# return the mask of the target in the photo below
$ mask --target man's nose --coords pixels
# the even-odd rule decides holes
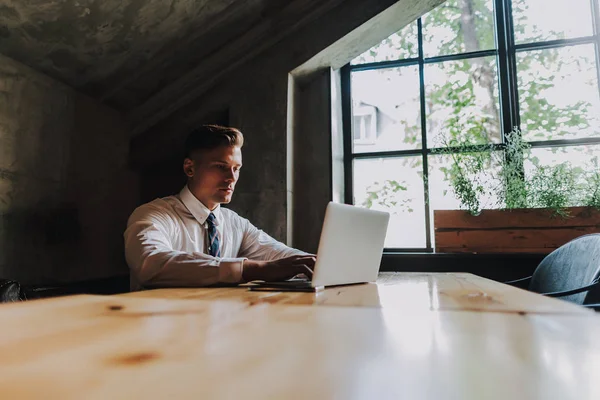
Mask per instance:
[[[230,169],[227,174],[226,179],[228,181],[235,181],[236,179],[236,174],[234,170],[232,169]]]

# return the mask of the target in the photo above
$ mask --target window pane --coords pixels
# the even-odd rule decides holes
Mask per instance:
[[[418,35],[417,22],[415,21],[389,37],[385,39],[379,44],[373,47],[351,61],[351,65],[384,61],[405,59],[418,57]]]
[[[577,206],[586,205],[586,199],[593,195],[598,196],[598,177],[593,174],[599,173],[598,162],[600,154],[600,145],[583,145],[579,146],[544,148],[532,148],[526,158],[524,165],[526,177],[533,187],[529,194],[531,205],[539,207],[547,207],[549,203],[556,201],[556,196],[562,196],[569,206]],[[541,201],[546,204],[535,204]]]
[[[519,96],[521,111],[521,125],[525,139],[531,141],[535,140],[568,139],[596,136],[600,135],[600,100],[594,50],[592,44],[517,53]]]
[[[430,207],[431,211],[436,210],[462,209],[460,201],[452,189],[450,174],[452,159],[451,155],[444,154],[442,155],[429,155],[428,160],[429,173]],[[500,152],[494,152],[494,156],[490,160],[489,167],[484,174],[475,175],[473,174],[467,174],[470,180],[482,185],[483,189],[480,198],[481,209],[499,208],[499,197],[496,190],[501,183],[499,175],[501,154]],[[468,157],[466,154],[461,156]]]
[[[525,165],[526,171],[530,172],[535,165],[542,166],[551,166],[566,162],[575,167],[579,167],[584,169],[592,164],[594,158],[600,157],[600,145],[583,145],[581,146],[532,148],[528,153]]]
[[[419,85],[419,79],[418,66],[352,72],[351,78],[352,102],[352,111],[353,153],[421,148]]]
[[[547,41],[545,40],[566,39],[593,35],[591,6],[590,0],[512,0],[512,11],[514,23],[515,43]]]
[[[485,57],[431,64],[425,66],[424,76],[426,85],[426,94],[427,134],[429,147],[445,147],[454,140],[476,144],[501,141],[499,110],[497,70],[495,57]]]
[[[354,204],[360,206],[377,210],[383,210],[391,213],[390,221],[385,244],[385,248],[422,248],[426,246],[424,190],[422,176],[422,157],[410,157],[362,160],[358,159],[354,160],[354,173],[353,177],[354,193]]]
[[[432,225],[431,229],[433,246],[435,247],[434,230],[434,210],[447,210],[466,209],[462,206],[458,197],[452,189],[451,178],[450,174],[452,163],[452,155],[442,154],[444,155],[430,155],[428,159],[429,175],[428,179],[429,187],[430,220]],[[498,192],[501,182],[499,175],[500,166],[499,162],[502,156],[501,152],[495,152],[493,156],[490,160],[489,167],[484,174],[475,175],[475,174],[467,175],[470,181],[474,182],[473,189],[478,185],[482,186],[481,192],[478,197],[481,209],[492,209],[501,207]]]
[[[441,5],[427,14],[423,19],[423,51],[425,57],[429,57],[485,50],[495,49],[493,0],[448,0]]]

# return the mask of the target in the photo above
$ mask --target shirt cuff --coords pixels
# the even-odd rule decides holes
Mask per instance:
[[[247,258],[221,258],[219,266],[219,282],[224,283],[238,283],[242,281],[243,262]]]

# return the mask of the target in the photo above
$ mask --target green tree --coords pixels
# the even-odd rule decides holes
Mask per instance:
[[[453,109],[453,117],[444,121],[432,121],[428,114],[428,125],[438,124],[448,140],[460,138],[473,142],[500,141],[499,106],[496,85],[497,79],[495,58],[475,58],[466,60],[441,63],[437,66],[450,78],[446,83],[431,87],[426,98],[427,112],[444,107]],[[522,109],[521,118],[524,132],[538,131],[542,125],[546,136],[567,134],[570,128],[581,129],[589,126],[586,116],[590,103],[583,101],[561,107],[550,103],[540,95],[546,89],[553,87],[556,78],[561,78],[550,71],[561,70],[568,64],[573,64],[575,60],[560,58],[560,48],[551,50],[520,52],[518,57],[519,85],[519,97]],[[493,2],[489,0],[449,0],[422,17],[425,57],[495,49]],[[417,31],[415,22],[392,35],[353,61],[358,63],[417,57]],[[526,17],[527,1],[512,1],[515,14],[514,28],[516,35],[530,27]],[[488,105],[474,114],[478,89],[485,89]],[[534,31],[528,34],[530,41],[536,42],[548,39],[548,33]],[[421,129],[410,129],[415,125],[411,123],[405,140],[415,142]],[[469,74],[469,81],[458,83],[450,79],[461,73]],[[460,118],[466,109],[470,110],[468,124],[461,123]],[[552,32],[551,38],[564,38],[563,32]],[[539,66],[547,66],[547,70],[540,69]],[[425,81],[427,86],[428,79],[426,70]]]
[[[426,112],[429,146],[450,143],[483,144],[502,141],[500,129],[496,57],[474,58],[426,65],[424,80],[426,87]],[[523,132],[537,132],[538,138],[553,138],[589,127],[587,116],[590,105],[587,101],[579,101],[574,104],[560,105],[553,104],[544,97],[544,92],[555,85],[555,80],[563,78],[562,74],[584,68],[572,59],[561,57],[560,49],[518,52],[518,86]],[[426,57],[495,49],[493,0],[449,0],[422,17],[424,53]],[[418,54],[416,21],[394,34],[356,59],[352,63],[371,62],[414,57]],[[517,10],[514,25],[517,35],[527,29],[530,40],[534,42],[548,40],[548,33],[534,30],[526,17],[528,4],[526,0],[513,0],[513,10]],[[404,128],[405,143],[419,143],[421,132],[419,121],[399,121]],[[442,82],[432,82],[433,69],[449,79]],[[420,167],[420,161],[407,161],[406,167]],[[550,36],[561,38],[561,32],[550,32]],[[430,135],[437,131],[443,138],[434,138]],[[408,195],[406,189],[397,191]],[[516,162],[523,163],[522,157]]]
[[[405,182],[400,183],[394,180],[386,180],[381,183],[377,181],[367,189],[367,196],[362,205],[367,208],[374,208],[374,207],[386,209],[393,212],[393,208],[400,207],[410,212],[412,212],[411,204],[413,200],[403,195],[403,192],[408,190]]]

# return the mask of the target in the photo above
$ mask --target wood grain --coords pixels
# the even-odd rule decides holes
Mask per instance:
[[[435,232],[436,252],[459,252],[482,253],[521,252],[547,254],[571,240],[584,235],[598,232],[597,227],[576,227],[572,228],[542,229],[530,229],[526,228],[520,229],[492,230],[469,230],[450,232]]]
[[[402,310],[459,310],[525,313],[591,313],[587,309],[564,301],[545,297],[467,273],[381,273],[377,284],[364,284],[329,288],[317,293],[293,292],[252,292],[245,287],[211,288],[184,288],[158,289],[128,293],[118,297],[128,297],[166,299],[216,300],[229,300],[252,304],[264,303],[273,304],[331,306],[375,307]]]
[[[544,209],[484,210],[479,216],[473,216],[463,210],[434,210],[435,246],[437,252],[498,253],[536,253],[547,254],[573,239],[582,235],[600,232],[600,211],[587,207],[573,207],[568,209],[569,217],[553,216],[551,210]]]
[[[600,227],[600,211],[587,207],[573,207],[568,208],[569,216],[565,218],[558,216],[553,216],[551,211],[544,209],[487,210],[483,210],[479,216],[473,216],[465,210],[434,210],[435,226],[437,230],[458,229],[489,229],[500,228],[505,229],[508,227],[519,228],[523,227],[532,228],[538,227],[541,228],[550,226],[559,227],[588,227],[593,226]]]
[[[75,296],[0,307],[3,328],[0,332],[0,388],[3,398],[43,399],[162,399],[167,398],[190,399],[305,399],[310,398],[369,399],[599,399],[598,370],[600,355],[600,319],[592,315],[521,315],[512,313],[424,311],[417,307],[410,311],[389,308],[349,307],[316,307],[261,303],[250,306],[241,302],[172,300],[115,296]]]

